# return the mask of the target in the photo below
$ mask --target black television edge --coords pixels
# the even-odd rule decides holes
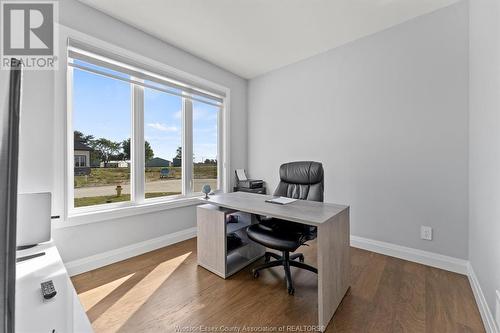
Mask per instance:
[[[15,333],[15,291],[16,269],[16,231],[17,197],[18,159],[21,92],[22,69],[20,61],[16,59],[11,59],[11,68],[7,88],[6,98],[2,103],[4,110],[7,103],[6,111],[2,111],[1,119],[0,142],[0,224],[0,294],[2,316],[0,320],[2,332]]]

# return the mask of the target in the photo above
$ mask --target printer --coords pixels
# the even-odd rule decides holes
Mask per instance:
[[[263,187],[263,182],[262,180],[247,179],[247,180],[238,182],[239,187],[243,188],[247,188],[252,189],[259,188]]]
[[[249,179],[247,177],[244,169],[236,169],[235,172],[238,185],[238,187],[242,188],[253,189],[261,188],[265,185],[264,184],[263,180]]]

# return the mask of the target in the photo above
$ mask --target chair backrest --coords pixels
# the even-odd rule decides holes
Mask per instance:
[[[274,193],[275,196],[281,196],[298,199],[324,202],[324,172],[321,162],[305,161],[283,163],[280,168],[280,181]]]

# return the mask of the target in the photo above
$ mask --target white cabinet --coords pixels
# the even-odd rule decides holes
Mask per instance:
[[[41,253],[46,254],[16,263],[16,302],[15,313],[16,319],[15,324],[16,332],[23,333],[35,332],[40,333],[65,333],[69,332],[82,333],[93,332],[91,325],[81,304],[59,254],[53,242],[46,242],[25,250],[17,251],[18,258]],[[53,299],[46,300],[42,297],[40,283],[49,280],[53,281],[57,294]]]

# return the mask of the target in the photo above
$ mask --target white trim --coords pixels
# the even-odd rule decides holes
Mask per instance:
[[[365,238],[351,235],[350,245],[354,247],[398,258],[453,272],[466,275],[468,271],[467,268],[468,261],[463,259],[456,258],[439,254],[385,242]]]
[[[500,331],[500,291],[498,290],[496,290],[496,294],[495,307],[496,305],[495,312],[495,321],[497,329]]]
[[[182,168],[182,194],[187,195],[193,192],[192,190],[193,186],[193,142],[193,103],[190,99],[182,98],[182,146],[182,158],[181,162]]]
[[[73,80],[74,72],[72,67],[68,66],[66,68],[66,80],[65,84],[66,90],[66,94],[62,94],[65,99],[66,110],[65,115],[66,122],[65,124],[66,128],[65,144],[66,152],[63,154],[65,163],[65,177],[64,181],[65,187],[63,195],[65,204],[64,209],[64,216],[67,217],[74,208],[74,165],[70,162],[74,153],[74,143],[73,118],[72,104],[73,96]],[[67,62],[67,58],[64,58],[63,66],[66,66]],[[90,156],[89,157],[89,163],[91,163]],[[66,56],[66,52],[62,53]],[[71,181],[67,180],[71,179]]]
[[[65,266],[70,276],[72,276],[114,263],[120,261],[136,256],[176,243],[195,237],[197,229],[196,226],[188,229],[183,230],[155,238],[101,253],[65,263]]]
[[[231,174],[230,163],[230,144],[231,140],[230,133],[231,129],[230,122],[230,94],[226,94],[225,100],[222,106],[222,142],[222,171],[221,173],[223,186],[219,189],[225,193],[232,192],[231,183],[232,178]],[[219,155],[217,158],[220,159]]]
[[[60,48],[59,61],[66,67],[61,69],[69,74],[63,78],[56,75],[55,84],[55,95],[61,95],[65,102],[64,105],[59,105],[56,98],[56,113],[66,114],[66,139],[64,145],[64,167],[65,177],[63,181],[63,190],[56,190],[64,199],[65,204],[61,221],[57,224],[56,228],[62,227],[63,223],[70,226],[101,221],[129,215],[136,215],[136,213],[129,213],[138,209],[137,203],[124,202],[105,205],[102,210],[96,207],[78,208],[73,208],[73,158],[68,157],[73,155],[72,109],[71,100],[67,95],[67,90],[71,93],[69,84],[71,84],[71,67],[67,66],[67,51],[65,42],[64,47]],[[223,192],[229,192],[231,180],[230,173],[230,88],[175,68],[163,63],[96,38],[63,25],[59,25],[60,29],[60,38],[66,42],[69,37],[79,41],[110,52],[119,56],[131,59],[148,67],[157,69],[166,75],[187,80],[190,84],[197,85],[222,92],[225,96],[223,100],[223,128],[219,130],[219,134],[223,136],[223,147],[222,162],[223,172],[220,176],[224,185]],[[178,207],[180,204],[174,204],[170,201],[162,202],[163,208],[150,210],[149,199],[144,202],[146,212]],[[183,198],[190,198],[194,193],[186,192]],[[116,212],[121,209],[125,210],[123,214]],[[96,214],[104,214],[97,218]],[[132,192],[135,188],[131,183]],[[114,212],[110,216],[107,212]],[[188,206],[181,203],[180,206]],[[141,179],[135,179],[136,182]]]
[[[130,204],[126,206],[115,207],[103,210],[86,212],[70,216],[64,221],[52,222],[52,228],[57,229],[72,227],[84,224],[106,221],[119,218],[144,214],[147,214],[170,209],[186,207],[198,205],[204,203],[198,200],[201,196],[185,197],[169,201],[154,201],[141,203],[136,205]]]
[[[217,151],[216,155],[217,165],[217,186],[216,190],[223,190],[223,184],[222,179],[224,178],[223,169],[224,171],[223,164],[223,153],[224,149],[223,144],[223,139],[224,135],[223,130],[224,126],[222,121],[223,117],[223,106],[219,106],[217,114]]]
[[[497,326],[493,315],[487,303],[484,295],[476,275],[470,262],[467,265],[469,281],[477,304],[479,309],[480,314],[487,333],[498,333],[500,332]]]
[[[143,203],[145,196],[145,151],[144,122],[144,88],[136,85],[132,85],[131,107],[132,121],[130,148],[130,157],[132,161],[130,172],[131,172],[131,182],[130,186],[131,192],[131,200],[137,204]]]
[[[496,325],[498,331],[500,331],[500,291],[498,290],[496,290],[495,309],[495,313],[494,317],[495,319],[494,321]]]

